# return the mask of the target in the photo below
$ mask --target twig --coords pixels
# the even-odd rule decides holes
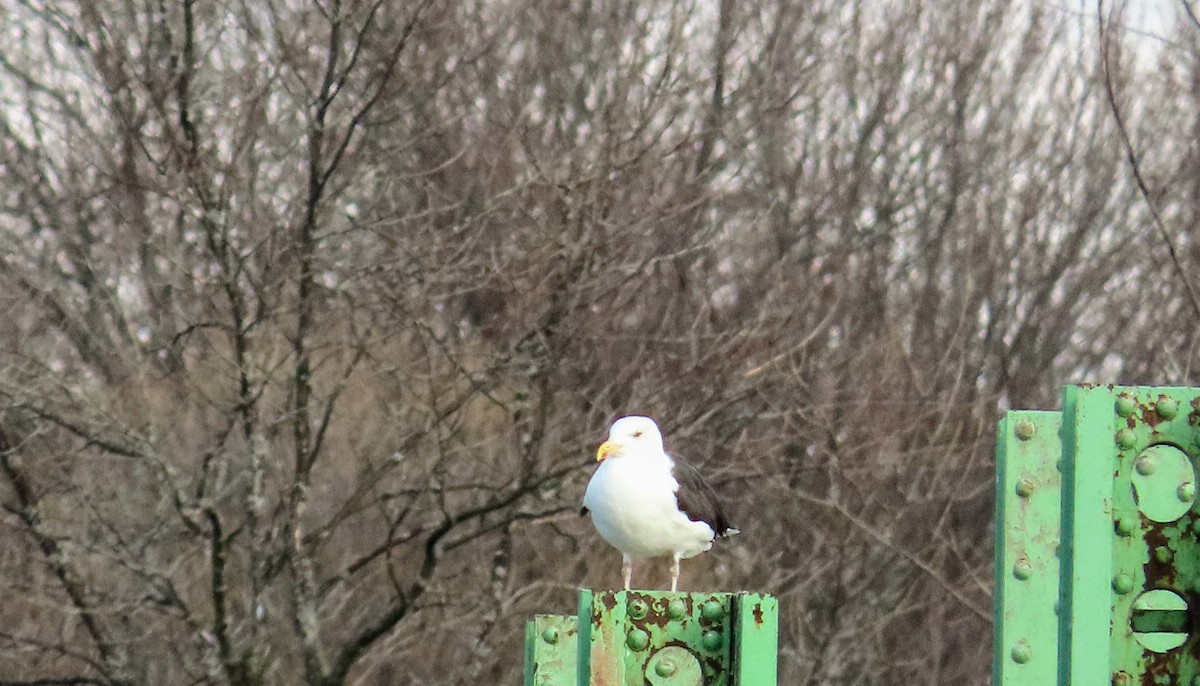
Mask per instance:
[[[851,512],[840,503],[827,499],[817,497],[798,492],[797,497],[807,502],[833,510],[870,538],[894,551],[945,589],[954,599],[980,619],[989,623],[993,620],[991,610],[980,607],[928,563],[894,542]]]
[[[1195,25],[1197,29],[1200,29],[1200,20],[1188,0],[1181,0],[1181,3],[1190,21]]]
[[[1130,136],[1118,104],[1110,68],[1108,34],[1105,28],[1104,9],[1104,0],[1097,0],[1098,37],[1100,42],[1101,58],[1106,96],[1125,150],[1127,159],[1139,191],[1149,210],[1155,225],[1167,249],[1175,271],[1184,286],[1195,316],[1200,317],[1200,300],[1191,281],[1178,256],[1174,242],[1157,208],[1147,182],[1142,174],[1138,155]],[[1184,6],[1195,21],[1187,2],[1183,0]]]

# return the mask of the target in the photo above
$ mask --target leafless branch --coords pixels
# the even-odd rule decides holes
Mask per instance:
[[[1125,151],[1126,159],[1140,194],[1146,204],[1161,241],[1166,248],[1177,277],[1184,287],[1194,316],[1200,317],[1200,299],[1189,275],[1178,255],[1174,240],[1162,217],[1153,194],[1142,172],[1140,160],[1121,111],[1112,73],[1111,53],[1112,39],[1106,28],[1107,24],[1104,11],[1104,0],[1097,0],[1097,23],[1101,62],[1107,101]],[[1190,15],[1192,11],[1185,0],[1181,0]]]

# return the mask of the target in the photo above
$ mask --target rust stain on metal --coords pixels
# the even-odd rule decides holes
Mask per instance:
[[[1189,614],[1189,626],[1194,627],[1200,626],[1198,614],[1200,607],[1196,602],[1197,593],[1185,593]],[[1200,660],[1200,641],[1195,640],[1194,634],[1184,643],[1194,660]]]
[[[706,672],[715,677],[723,673],[723,666],[721,658],[717,656],[708,656],[703,658],[703,662],[706,668]]]
[[[664,598],[652,599],[644,596],[643,600],[647,603],[648,611],[642,623],[643,626],[655,626],[664,629],[666,629],[670,619],[667,613],[667,602]]]
[[[1145,666],[1140,679],[1143,686],[1155,686],[1172,683],[1177,672],[1178,662],[1173,652],[1159,653],[1151,651],[1145,651]]]
[[[755,624],[761,626],[763,623],[763,613],[762,609],[761,604],[756,604],[753,609],[752,613],[754,617]]]
[[[1190,403],[1192,410],[1188,415],[1187,420],[1189,425],[1193,427],[1200,425],[1200,394],[1192,399]]]
[[[590,683],[594,686],[621,686],[623,679],[620,671],[614,671],[613,666],[622,663],[622,647],[618,643],[623,637],[615,636],[614,625],[602,621],[606,613],[594,604],[592,616],[593,632],[590,646],[581,646],[580,650],[590,650]],[[600,596],[601,603],[610,610],[616,606],[615,594],[608,593]]]
[[[1139,406],[1143,420],[1153,428],[1167,419],[1160,415],[1157,406],[1156,402],[1148,402],[1144,403]],[[1167,397],[1160,394],[1160,399]]]
[[[1153,553],[1160,546],[1169,548],[1170,540],[1164,531],[1165,527],[1160,524],[1152,522],[1142,515],[1142,523],[1144,528],[1149,522],[1149,529],[1144,532],[1143,537],[1147,547],[1149,560],[1142,565],[1147,588],[1173,587],[1175,583],[1175,574],[1177,570],[1173,564],[1159,562]]]
[[[614,593],[606,593],[601,595],[601,601],[608,611],[613,611],[618,604]]]

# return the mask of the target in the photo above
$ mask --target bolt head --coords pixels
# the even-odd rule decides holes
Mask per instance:
[[[684,600],[678,598],[670,600],[667,609],[668,616],[672,619],[680,619],[684,617],[687,611],[687,606]]]
[[[1030,421],[1019,421],[1014,428],[1014,433],[1019,440],[1026,441],[1030,440],[1035,435],[1035,427]]]
[[[1164,564],[1171,562],[1173,558],[1173,551],[1166,546],[1157,546],[1154,550],[1154,557],[1157,562]]]
[[[709,651],[716,651],[721,647],[723,642],[721,633],[715,630],[711,630],[704,633],[701,639],[701,643],[704,648]]]
[[[1018,496],[1025,498],[1030,497],[1036,488],[1035,482],[1030,477],[1022,477],[1017,480],[1015,487],[1015,491]]]
[[[1118,534],[1125,537],[1130,536],[1137,526],[1137,521],[1131,516],[1126,515],[1119,518],[1116,522],[1115,526]]]
[[[1177,488],[1177,497],[1182,502],[1190,502],[1195,500],[1196,494],[1196,488],[1194,482],[1184,482]]]
[[[1032,658],[1032,652],[1028,643],[1025,639],[1021,639],[1015,644],[1010,653],[1011,659],[1018,664],[1024,664],[1029,662]]]
[[[547,627],[541,635],[544,642],[552,645],[557,643],[559,639],[559,630],[555,627]]]
[[[1027,559],[1020,559],[1013,565],[1013,576],[1019,580],[1028,580],[1032,575],[1032,567],[1030,563]]]
[[[1113,686],[1132,686],[1133,680],[1129,674],[1125,672],[1118,672],[1113,674],[1112,681]]]
[[[703,604],[701,611],[702,618],[708,621],[716,621],[721,619],[724,615],[724,610],[720,602],[715,600],[709,600]]]
[[[1122,573],[1117,575],[1113,580],[1112,585],[1115,592],[1122,595],[1130,593],[1134,590],[1134,580],[1130,575]]]
[[[1134,465],[1137,472],[1143,476],[1148,476],[1153,474],[1156,470],[1157,466],[1152,458],[1149,455],[1140,457],[1136,460]]]
[[[1116,437],[1116,441],[1119,446],[1124,449],[1133,448],[1137,441],[1135,433],[1131,429],[1125,428],[1117,432]]]
[[[649,636],[647,632],[641,629],[633,629],[628,633],[626,643],[629,648],[635,651],[640,651],[645,649],[649,644]]]
[[[648,612],[648,606],[646,602],[640,598],[636,598],[627,604],[627,612],[630,617],[636,620],[644,619]]]
[[[1171,398],[1161,398],[1156,405],[1157,412],[1161,418],[1169,420],[1174,418],[1178,414],[1179,405],[1177,401]]]
[[[1115,404],[1115,409],[1117,414],[1122,417],[1128,417],[1135,411],[1135,403],[1133,399],[1127,395],[1123,394],[1116,399]]]
[[[662,659],[655,665],[655,673],[661,677],[670,677],[678,670],[674,662],[668,659]]]

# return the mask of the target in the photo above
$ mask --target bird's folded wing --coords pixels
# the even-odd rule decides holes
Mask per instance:
[[[719,497],[703,478],[697,469],[677,456],[671,455],[674,466],[673,475],[679,486],[676,495],[678,507],[693,521],[702,521],[708,524],[718,536],[730,536],[739,532],[727,515]]]

